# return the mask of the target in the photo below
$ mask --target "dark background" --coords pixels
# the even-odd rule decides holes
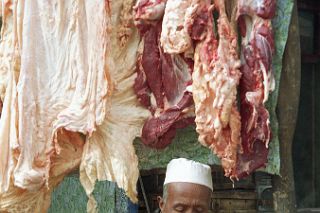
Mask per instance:
[[[301,49],[302,58],[301,75],[301,82],[300,103],[297,124],[293,144],[293,152],[294,172],[296,195],[297,204],[298,208],[303,208],[320,207],[320,96],[320,25],[320,0],[300,0],[298,3],[299,25],[300,29]]]

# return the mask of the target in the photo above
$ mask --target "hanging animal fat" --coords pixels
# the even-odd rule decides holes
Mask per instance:
[[[135,137],[139,136],[143,123],[149,115],[149,111],[140,106],[133,89],[138,48],[140,41],[136,30],[132,29],[133,21],[132,11],[133,1],[124,0],[120,1],[52,1],[48,2],[38,1],[15,1],[3,0],[1,3],[3,24],[0,47],[0,95],[3,105],[0,126],[0,211],[32,212],[45,212],[49,205],[51,191],[70,171],[78,168],[81,160],[80,179],[89,196],[96,180],[105,180],[116,181],[126,192],[133,202],[137,200],[136,185],[138,177],[138,163],[132,143]],[[95,211],[93,198],[90,196],[89,211]],[[25,198],[29,196],[33,198],[32,202]],[[22,208],[30,203],[31,208]]]
[[[216,0],[214,6],[219,14],[217,32],[219,39],[214,34],[214,25],[210,1],[202,1],[204,5],[201,8],[202,13],[198,13],[199,18],[205,17],[206,23],[206,36],[201,40],[197,44],[195,52],[195,67],[193,75],[193,81],[192,90],[195,103],[196,125],[196,129],[199,134],[199,141],[204,145],[209,147],[220,159],[226,175],[229,176],[235,167],[238,153],[240,148],[240,132],[241,128],[240,117],[237,107],[237,102],[236,98],[237,92],[237,88],[241,76],[240,71],[240,61],[237,52],[237,36],[228,19],[225,9],[225,4],[224,0]],[[203,16],[205,10],[207,15]]]

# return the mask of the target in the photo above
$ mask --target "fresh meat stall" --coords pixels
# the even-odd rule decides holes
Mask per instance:
[[[295,208],[294,187],[291,154],[291,146],[298,108],[300,75],[300,61],[290,58],[300,58],[299,35],[297,29],[297,9],[293,0],[180,0],[48,1],[22,1],[2,0],[0,5],[1,17],[0,64],[0,95],[1,107],[0,130],[0,212],[152,212],[158,208],[158,197],[162,194],[167,165],[173,158],[188,158],[211,166],[213,190],[210,208],[212,212],[293,212]]]

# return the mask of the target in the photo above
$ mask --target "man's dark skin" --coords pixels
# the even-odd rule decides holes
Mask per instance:
[[[210,208],[211,194],[211,190],[207,187],[202,185],[191,183],[178,182],[176,183],[171,183],[167,184],[167,195],[166,200],[159,196],[158,198],[159,204],[160,209],[162,213],[176,213],[180,212],[187,213],[208,213]]]

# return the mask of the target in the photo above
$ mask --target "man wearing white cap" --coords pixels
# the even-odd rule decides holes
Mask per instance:
[[[203,164],[190,160],[180,158],[171,160],[167,167],[166,175],[164,183],[163,192],[163,197],[158,197],[159,205],[160,209],[162,213],[172,213],[176,212],[191,213],[208,213],[210,208],[211,194],[213,189],[212,184],[211,168],[207,165]]]

